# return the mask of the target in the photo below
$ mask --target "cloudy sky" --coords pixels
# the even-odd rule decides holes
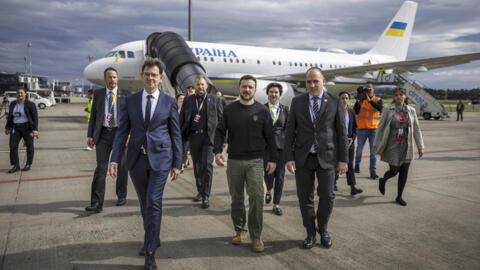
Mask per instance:
[[[151,32],[175,31],[187,39],[188,33],[188,0],[133,1],[129,0],[0,0],[0,71],[21,72],[25,71],[24,56],[28,56],[27,41],[32,43],[33,72],[61,80],[81,80],[83,68],[88,64],[88,55],[99,59],[115,46],[129,41],[145,39]],[[200,41],[301,49],[332,48],[342,48],[349,52],[362,53],[371,48],[403,2],[398,0],[301,0],[245,0],[241,1],[209,0],[193,0],[194,41]],[[480,52],[480,20],[477,0],[420,0],[407,59],[414,59],[476,52]],[[411,77],[428,87],[457,89],[480,87],[480,61],[469,64],[431,71]]]

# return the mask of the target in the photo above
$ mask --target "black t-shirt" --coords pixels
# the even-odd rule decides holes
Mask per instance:
[[[224,110],[222,122],[218,125],[215,138],[215,153],[221,153],[225,136],[228,132],[228,147],[227,151],[230,159],[246,160],[258,158],[263,158],[265,151],[269,151],[269,161],[275,162],[277,154],[274,138],[273,127],[273,123],[268,111],[265,106],[255,101],[253,105],[244,105],[237,101],[226,106]]]

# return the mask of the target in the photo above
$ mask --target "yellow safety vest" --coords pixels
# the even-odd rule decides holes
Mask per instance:
[[[361,108],[359,113],[358,113],[356,118],[357,122],[357,128],[360,129],[375,129],[378,127],[380,119],[380,112],[372,106],[368,100],[363,100],[361,104]],[[377,103],[380,99],[380,98],[374,96],[370,99]]]
[[[92,106],[93,102],[93,98],[90,98],[88,102],[87,109],[88,110],[87,115],[87,123],[89,123],[90,119]]]

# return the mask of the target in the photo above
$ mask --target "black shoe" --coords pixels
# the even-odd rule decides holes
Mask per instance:
[[[274,214],[280,216],[284,215],[283,214],[283,213],[282,209],[278,207],[274,207],[273,210]]]
[[[326,248],[330,248],[332,245],[332,241],[330,237],[330,236],[327,231],[324,231],[319,233],[321,238],[321,245],[325,247]]]
[[[378,178],[378,176],[375,171],[371,171],[370,174],[370,178],[374,180]]]
[[[194,198],[193,200],[194,202],[198,202],[202,201],[202,196],[199,192]]]
[[[144,270],[152,270],[157,269],[157,265],[155,261],[154,255],[155,254],[151,252],[147,252],[145,255],[145,261]]]
[[[351,189],[351,196],[355,196],[354,195],[362,193],[364,191],[361,189],[359,189],[354,186],[352,186]]]
[[[86,211],[98,213],[102,212],[103,209],[102,208],[99,203],[94,203],[90,206],[87,206],[85,209]]]
[[[396,199],[396,203],[402,206],[406,206],[407,204],[402,198],[398,197]]]
[[[206,209],[209,208],[209,200],[208,198],[204,198],[202,201],[201,207],[202,209]]]
[[[272,198],[271,194],[267,193],[266,192],[265,199],[265,203],[268,204],[271,202]]]
[[[138,254],[140,256],[145,256],[145,251],[144,246],[142,246]],[[160,239],[158,241],[158,246],[156,247],[160,247],[161,246]]]
[[[15,165],[13,168],[8,171],[8,173],[14,173],[20,170],[19,166]]]
[[[125,205],[127,201],[126,198],[119,198],[116,204],[116,206],[121,206]]]
[[[360,169],[359,166],[355,166],[354,172],[356,173],[360,173]]]
[[[30,164],[26,164],[24,168],[23,167],[22,171],[26,171],[30,170],[31,166]]]
[[[336,191],[338,191],[338,189],[337,185],[334,185],[334,186],[333,190]]]
[[[303,244],[302,247],[306,249],[311,249],[314,245],[316,243],[316,239],[315,235],[308,235],[304,241],[303,240]]]
[[[386,180],[385,182],[384,178],[380,178],[379,181],[379,190],[382,195],[386,194],[385,193],[385,186]]]

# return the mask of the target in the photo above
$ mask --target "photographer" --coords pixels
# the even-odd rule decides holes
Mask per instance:
[[[382,100],[378,97],[374,96],[374,87],[373,82],[367,82],[364,87],[359,87],[357,90],[357,100],[354,106],[354,110],[357,116],[357,145],[355,163],[355,172],[360,173],[360,164],[362,156],[363,148],[367,139],[369,140],[370,154],[370,179],[377,179],[378,177],[376,173],[376,157],[373,153],[373,143],[375,139],[377,128],[380,120],[380,116],[383,106]]]

